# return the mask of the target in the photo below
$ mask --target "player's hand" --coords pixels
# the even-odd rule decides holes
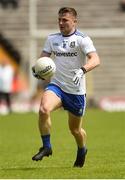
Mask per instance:
[[[35,67],[33,65],[32,70],[32,74],[35,78],[40,79],[40,77],[35,71]]]
[[[76,86],[80,86],[79,85],[84,73],[82,69],[76,69],[74,72],[75,74],[73,78],[73,81]]]

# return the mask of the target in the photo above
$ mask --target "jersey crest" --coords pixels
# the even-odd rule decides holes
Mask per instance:
[[[73,41],[70,43],[70,47],[73,48],[75,47],[75,41]]]
[[[68,41],[63,41],[63,48],[67,48]]]

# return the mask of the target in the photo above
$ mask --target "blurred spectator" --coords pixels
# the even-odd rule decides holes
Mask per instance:
[[[12,87],[14,72],[13,68],[9,63],[7,60],[3,60],[2,62],[1,60],[0,67],[0,103],[4,102],[3,101],[5,102],[8,109],[8,112],[11,112],[11,99]]]
[[[125,0],[121,0],[120,2],[120,6],[121,10],[125,12]]]

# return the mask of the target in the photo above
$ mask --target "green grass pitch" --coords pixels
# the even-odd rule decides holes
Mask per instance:
[[[33,113],[21,114],[13,114],[6,116],[0,116],[0,178],[3,179],[7,178],[20,179],[76,179],[103,179],[101,178],[116,179],[125,178],[125,112],[114,112],[110,113],[101,111],[96,109],[94,110],[87,110],[84,119],[84,126],[87,132],[87,144],[88,152],[84,168],[73,168],[72,166],[75,159],[76,153],[76,147],[75,142],[73,138],[68,129],[67,114],[65,111],[61,110],[56,111],[52,113],[52,130],[51,139],[53,147],[53,156],[44,158],[41,162],[33,162],[31,158],[41,145],[41,142],[38,130],[37,123],[38,115]]]

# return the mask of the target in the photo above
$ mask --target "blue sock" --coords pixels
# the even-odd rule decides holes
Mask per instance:
[[[78,147],[77,154],[79,156],[83,156],[86,152],[86,147],[84,145],[82,148]]]
[[[43,143],[43,147],[46,147],[51,148],[50,139],[50,134],[46,135],[42,135],[41,138]]]

